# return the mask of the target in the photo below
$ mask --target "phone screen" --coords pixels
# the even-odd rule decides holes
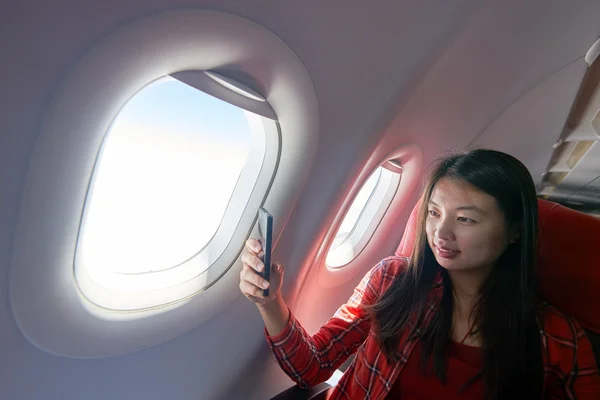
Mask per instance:
[[[261,207],[258,213],[258,221],[259,241],[263,250],[259,256],[264,265],[264,269],[260,275],[265,279],[270,282],[271,258],[272,236],[272,232],[273,218],[265,209]],[[263,296],[267,297],[269,294],[269,288],[263,290]]]

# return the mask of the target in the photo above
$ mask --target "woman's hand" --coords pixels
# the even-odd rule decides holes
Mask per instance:
[[[272,263],[269,282],[259,275],[264,269],[264,265],[259,256],[261,255],[262,249],[258,240],[249,237],[242,253],[242,259],[243,267],[240,273],[240,281],[239,288],[244,295],[253,302],[258,305],[264,305],[275,299],[279,294],[283,279],[284,267],[280,264]],[[264,297],[262,291],[269,287],[269,297]]]

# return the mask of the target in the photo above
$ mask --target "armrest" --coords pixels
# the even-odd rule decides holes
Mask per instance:
[[[302,389],[297,386],[292,387],[272,398],[271,400],[325,400],[331,388],[336,385],[342,375],[348,368],[354,359],[356,354],[353,354],[346,360],[328,381],[320,384],[308,389]]]
[[[357,354],[353,354],[348,357],[348,359],[337,369],[343,373],[347,370],[353,361],[356,355]]]
[[[302,389],[298,386],[294,386],[288,389],[274,397],[270,400],[322,400],[326,399],[327,394],[331,386],[325,382],[308,389]]]

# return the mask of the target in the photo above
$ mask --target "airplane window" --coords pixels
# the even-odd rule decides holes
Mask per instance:
[[[37,348],[57,356],[89,359],[121,356],[172,340],[208,322],[239,296],[235,279],[244,242],[255,230],[256,212],[264,205],[278,222],[289,220],[310,172],[319,144],[319,107],[311,78],[298,57],[278,36],[249,20],[231,14],[204,10],[180,9],[143,17],[119,26],[99,40],[72,65],[44,110],[27,168],[15,230],[9,294],[12,312],[23,337]],[[283,226],[276,224],[273,237],[279,237]]]
[[[384,167],[379,167],[367,180],[357,195],[340,226],[327,256],[326,265],[331,268],[338,268],[346,265],[354,259],[366,245],[372,234],[383,217],[399,185],[400,179],[400,174]]]
[[[340,244],[344,242],[356,224],[361,213],[364,209],[369,199],[372,195],[381,177],[381,167],[379,167],[368,179],[363,186],[351,206],[340,227],[332,245],[332,250],[338,248]]]
[[[217,232],[252,147],[252,129],[261,129],[260,117],[214,97],[171,77],[164,77],[144,87],[124,105],[114,120],[105,138],[96,162],[85,206],[85,215],[81,227],[78,248],[78,260],[96,282],[108,289],[120,292],[142,292],[174,286],[198,276],[210,266],[209,257],[201,253]]]

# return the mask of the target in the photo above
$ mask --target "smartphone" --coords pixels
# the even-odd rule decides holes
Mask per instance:
[[[265,267],[260,275],[266,280],[270,282],[271,262],[272,235],[273,227],[273,218],[265,209],[261,207],[258,212],[258,221],[259,241],[263,250],[259,256]],[[269,296],[269,288],[263,290],[263,296],[265,297]]]

